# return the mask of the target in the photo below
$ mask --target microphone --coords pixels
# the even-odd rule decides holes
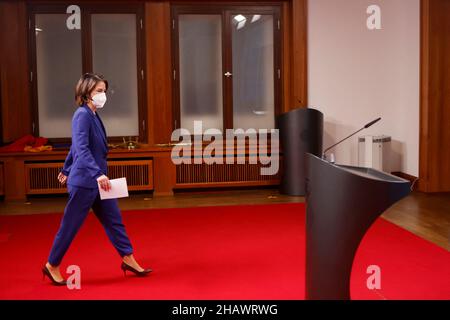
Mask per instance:
[[[368,123],[363,127],[350,135],[343,139],[331,146],[324,150],[322,155],[322,159],[326,160],[326,153],[333,148],[339,144],[353,136],[361,131],[370,127],[376,123],[381,120],[381,117],[378,118]]]
[[[366,129],[373,125],[374,124],[381,120],[381,117],[378,118],[370,122],[364,126],[364,129]]]

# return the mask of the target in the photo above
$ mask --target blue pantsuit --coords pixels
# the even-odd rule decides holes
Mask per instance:
[[[120,210],[116,199],[101,200],[96,179],[107,172],[106,158],[108,149],[105,130],[99,115],[94,113],[84,104],[75,112],[72,122],[72,144],[71,149],[67,157],[62,171],[68,178],[68,185],[69,199],[64,212],[60,227],[54,241],[48,260],[51,265],[58,266],[91,208],[96,216],[102,224],[111,242],[122,257],[131,254],[133,250],[123,224]]]

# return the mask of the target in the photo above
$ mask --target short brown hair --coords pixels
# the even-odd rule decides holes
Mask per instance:
[[[99,82],[105,82],[106,91],[108,88],[108,82],[102,75],[91,73],[84,73],[81,77],[76,86],[75,91],[75,100],[78,106],[80,106],[89,101],[89,96]]]

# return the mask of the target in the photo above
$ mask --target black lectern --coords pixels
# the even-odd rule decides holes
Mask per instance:
[[[358,247],[363,237],[371,225],[385,210],[410,193],[410,185],[408,181],[389,174],[368,168],[335,165],[310,154],[306,154],[307,172],[306,187],[306,298],[315,300],[328,299],[350,299],[350,278],[353,261]]]
[[[292,110],[279,116],[277,125],[280,131],[280,138],[283,155],[283,170],[280,185],[280,193],[285,194],[299,196],[305,196],[305,178],[306,174],[305,169],[305,156],[306,152],[317,155],[322,155],[323,119],[323,114],[318,110],[307,108],[301,108]]]

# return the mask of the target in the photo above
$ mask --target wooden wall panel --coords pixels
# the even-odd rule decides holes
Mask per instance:
[[[282,29],[282,94],[282,105],[281,109],[282,113],[286,112],[292,109],[292,106],[296,105],[293,99],[291,87],[291,74],[292,54],[291,50],[292,46],[292,22],[291,9],[292,7],[291,2],[283,2],[282,7],[282,22],[283,20]]]
[[[172,131],[172,81],[171,77],[172,73],[171,66],[171,35],[170,12],[170,2],[147,2],[145,7],[146,9],[146,46],[147,50],[146,54],[147,60],[147,94],[148,120],[149,126],[148,135],[148,144],[169,143]]]
[[[420,71],[420,120],[419,153],[419,176],[418,189],[425,192],[428,188],[428,156],[427,152],[429,145],[427,136],[428,128],[428,110],[429,88],[429,48],[430,23],[429,10],[429,0],[422,0],[421,3],[421,49],[420,58],[421,62]]]
[[[4,173],[4,192],[5,200],[25,200],[25,168],[24,161],[20,159],[8,158],[3,161]]]
[[[153,158],[154,168],[154,196],[162,196],[173,195],[173,189],[176,183],[176,168],[174,164],[171,159],[171,152],[166,154],[162,154]]]
[[[442,11],[444,14],[443,20],[445,23],[442,42],[444,46],[443,52],[442,54],[444,58],[443,68],[441,70],[443,78],[442,89],[441,118],[439,118],[439,131],[438,157],[441,169],[439,173],[440,181],[440,191],[445,191],[450,192],[450,1],[443,1],[444,7]]]
[[[307,99],[307,0],[292,0],[292,59],[291,86],[293,102],[292,101],[293,106],[307,107],[308,100]]]
[[[290,1],[286,1],[282,3],[282,18],[283,22],[282,39],[282,108],[282,113],[301,107],[307,107],[307,14],[307,0],[294,0]]]
[[[154,189],[154,195],[163,195],[172,194],[176,181],[176,169],[170,158],[171,154],[170,148],[143,146],[135,150],[119,149],[113,149],[109,151],[108,158],[109,174],[113,177],[125,176],[129,182],[130,190],[147,190]],[[30,192],[30,186],[27,182],[30,175],[27,170],[34,167],[47,167],[54,168],[62,165],[67,155],[68,150],[59,150],[34,153],[30,152],[0,153],[0,168],[3,167],[3,182],[5,201],[16,200],[25,200],[27,193],[42,193],[46,191],[42,188],[36,192]],[[43,183],[43,179],[51,179],[51,174],[56,180],[56,174],[43,171],[38,179],[38,185]],[[144,165],[145,163],[149,169],[138,172],[136,165]],[[52,192],[56,189],[52,187],[47,190]],[[118,168],[118,166],[127,167],[123,169]]]
[[[450,0],[422,0],[421,6],[421,87],[420,132],[420,139],[419,190],[427,192],[450,192],[450,186],[450,87]]]
[[[2,132],[3,142],[10,142],[27,134],[31,133],[31,125],[30,98],[27,35],[28,22],[26,5],[24,1],[7,1],[5,2],[0,2],[0,41],[1,45],[0,56],[0,85]]]

